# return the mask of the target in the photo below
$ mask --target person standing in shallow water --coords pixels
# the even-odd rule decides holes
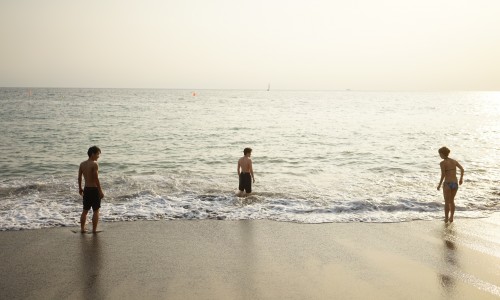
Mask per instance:
[[[79,194],[83,196],[83,209],[80,220],[82,233],[86,232],[85,225],[88,212],[92,207],[93,213],[92,221],[93,229],[93,233],[97,233],[97,227],[99,216],[99,211],[102,197],[104,197],[98,176],[98,169],[99,167],[97,161],[101,152],[101,150],[96,146],[88,148],[88,155],[89,159],[80,164],[78,176]],[[82,190],[82,175],[85,180],[85,186]]]
[[[443,147],[438,150],[439,155],[444,160],[440,163],[441,173],[441,178],[437,190],[439,191],[443,183],[443,194],[445,202],[445,208],[444,206],[445,216],[445,222],[453,222],[455,209],[454,199],[458,190],[459,185],[462,185],[463,181],[464,170],[462,166],[455,160],[448,157],[450,152],[450,151],[447,147]],[[456,170],[458,167],[461,171],[460,180],[457,180]]]
[[[252,161],[250,158],[252,150],[251,148],[245,148],[243,152],[245,155],[238,160],[237,171],[239,178],[239,192],[240,190],[239,196],[243,195],[244,190],[247,194],[251,193],[252,189],[251,190],[252,180],[255,184],[255,180],[253,170]]]

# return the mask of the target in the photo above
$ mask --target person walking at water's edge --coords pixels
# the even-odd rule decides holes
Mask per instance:
[[[250,148],[245,148],[243,152],[245,155],[238,160],[237,171],[239,179],[239,192],[238,196],[243,196],[243,190],[248,194],[250,194],[252,190],[252,180],[254,184],[255,182],[251,157],[252,149]]]
[[[100,155],[101,151],[96,145],[88,149],[88,160],[82,162],[79,167],[78,179],[79,193],[83,198],[83,209],[80,220],[82,233],[86,233],[85,225],[88,212],[91,207],[93,211],[92,224],[93,228],[92,232],[97,233],[97,226],[99,218],[99,211],[101,204],[101,199],[104,197],[98,176],[98,171],[99,167],[97,161]],[[84,189],[82,189],[82,174],[85,181]]]
[[[464,170],[462,166],[455,160],[448,157],[450,152],[450,151],[447,147],[443,147],[438,150],[439,155],[444,160],[440,162],[441,176],[439,184],[437,188],[438,192],[443,184],[443,194],[445,202],[444,210],[445,214],[445,222],[453,222],[455,209],[454,199],[458,190],[459,185],[462,185],[463,181]],[[461,179],[457,180],[456,169],[459,168],[461,172],[460,178]]]

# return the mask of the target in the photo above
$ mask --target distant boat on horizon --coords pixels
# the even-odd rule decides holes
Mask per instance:
[[[270,82],[268,85],[267,91],[270,91]]]

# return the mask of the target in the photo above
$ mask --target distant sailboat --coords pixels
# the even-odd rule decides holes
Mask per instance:
[[[270,91],[270,82],[268,85],[267,91]]]

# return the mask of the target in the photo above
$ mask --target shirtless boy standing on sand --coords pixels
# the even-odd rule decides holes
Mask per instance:
[[[251,193],[252,180],[255,184],[255,180],[253,172],[252,161],[250,158],[252,150],[251,148],[245,148],[243,152],[244,152],[244,156],[238,160],[237,171],[239,178],[239,189],[240,191],[239,196],[242,196],[242,192]]]
[[[104,196],[100,184],[98,176],[98,165],[97,161],[101,152],[101,150],[96,146],[88,148],[88,153],[89,159],[80,164],[78,178],[79,190],[79,194],[83,196],[83,209],[80,220],[82,233],[86,233],[85,226],[87,215],[91,207],[93,211],[92,221],[93,227],[92,233],[96,233],[99,216],[99,211],[101,200]],[[85,180],[85,188],[82,190],[82,174]]]

